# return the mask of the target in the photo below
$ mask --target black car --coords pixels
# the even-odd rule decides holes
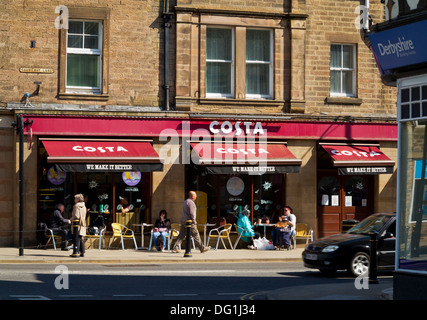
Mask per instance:
[[[394,270],[395,260],[396,213],[378,213],[370,216],[365,219],[344,233],[321,238],[309,243],[306,247],[302,254],[305,267],[318,269],[325,273],[334,273],[335,271],[345,269],[355,276],[361,275],[369,270],[370,252],[370,237],[369,233],[374,232],[378,233],[377,252],[377,261],[378,271],[385,270]]]

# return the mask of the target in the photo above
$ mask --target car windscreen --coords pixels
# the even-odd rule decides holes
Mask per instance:
[[[368,217],[347,231],[347,233],[360,234],[367,234],[371,232],[374,232],[379,233],[385,223],[386,223],[393,217],[386,215],[373,215]]]

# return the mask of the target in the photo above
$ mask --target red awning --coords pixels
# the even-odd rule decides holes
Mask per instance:
[[[394,166],[395,162],[382,152],[377,146],[361,145],[335,145],[321,144],[322,148],[332,157],[335,167],[347,167],[351,166],[355,167],[368,166]]]
[[[201,143],[191,142],[191,146],[193,150],[192,157],[192,163],[209,166],[210,173],[253,173],[257,172],[266,173],[275,173],[298,172],[301,164],[301,159],[297,159],[284,144],[262,143],[225,143],[221,142],[217,143],[199,142]]]
[[[48,154],[48,162],[54,163],[58,166],[58,170],[75,172],[84,171],[161,171],[163,168],[162,160],[152,146],[150,142],[146,141],[128,140],[80,139],[82,140],[66,139],[41,139],[42,142]]]

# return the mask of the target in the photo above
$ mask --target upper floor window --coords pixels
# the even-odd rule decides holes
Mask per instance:
[[[330,76],[330,91],[331,96],[356,97],[356,45],[332,44],[331,47]]]
[[[66,64],[66,91],[80,93],[101,93],[102,65],[102,23],[97,21],[74,21],[69,21],[69,27],[67,35]]]
[[[206,93],[208,97],[232,97],[234,92],[234,52],[233,29],[221,28],[207,28],[206,43]]]
[[[69,7],[69,20],[68,29],[64,28],[60,29],[59,64],[58,99],[107,101],[109,98],[109,33],[110,9],[106,8],[80,7]]]
[[[241,28],[238,34],[235,28],[219,27],[207,27],[206,32],[206,97],[213,98],[236,98],[243,99],[272,98],[273,94],[273,31],[266,29],[259,29]]]
[[[270,98],[272,95],[272,69],[273,63],[272,34],[272,30],[266,30],[246,29],[246,98]]]
[[[427,84],[425,83],[422,85],[417,85],[409,87],[402,88],[399,95],[400,97],[400,107],[398,111],[401,120],[406,119],[418,118],[423,117],[427,117]]]

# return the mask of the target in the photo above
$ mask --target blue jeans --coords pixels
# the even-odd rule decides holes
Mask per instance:
[[[166,232],[154,232],[153,235],[154,244],[157,249],[158,243],[158,238],[160,235],[163,244],[163,248],[167,247],[166,246],[166,236],[169,234]]]

